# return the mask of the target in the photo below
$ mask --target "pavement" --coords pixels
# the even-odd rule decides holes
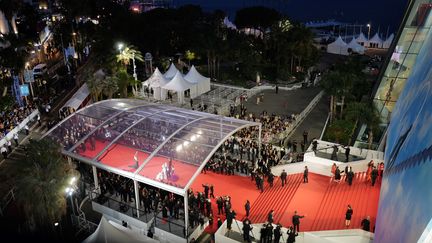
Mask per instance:
[[[274,113],[280,115],[286,115],[297,114],[301,113],[321,90],[319,87],[312,87],[310,88],[304,88],[290,91],[284,90],[279,89],[278,94],[275,93],[275,90],[265,90],[252,97],[248,98],[248,101],[244,102],[245,108],[246,106],[248,112],[252,112],[257,115],[265,111],[269,114]],[[263,101],[258,104],[256,103],[257,99],[260,95],[264,95]]]

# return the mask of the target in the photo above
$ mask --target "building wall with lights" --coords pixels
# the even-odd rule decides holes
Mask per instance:
[[[403,80],[403,89],[397,95],[397,103],[392,106],[391,122],[388,128],[387,145],[385,155],[386,167],[381,190],[374,242],[386,243],[405,242],[432,242],[432,178],[430,174],[432,170],[432,53],[432,33],[427,27],[421,28],[413,27],[414,29],[407,28],[398,43],[409,36],[414,41],[409,46],[403,45],[414,53],[401,53],[399,59],[404,63],[415,56],[414,60],[406,66],[409,76]],[[427,13],[423,26],[431,21],[430,17],[431,6],[424,7],[421,4],[411,10],[411,22],[422,23],[421,13]]]
[[[374,97],[374,102],[379,112],[384,123],[388,124],[395,105],[401,94],[411,73],[424,42],[430,31],[432,23],[432,16],[431,12],[432,4],[432,0],[412,0],[409,5],[401,28],[399,31],[399,38],[395,38],[396,41],[391,48],[392,52],[381,78],[380,82]]]

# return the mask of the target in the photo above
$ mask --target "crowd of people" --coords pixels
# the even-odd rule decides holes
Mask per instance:
[[[331,172],[333,176],[334,181],[339,183],[340,182],[342,178],[342,174],[345,174],[345,182],[347,182],[349,186],[351,186],[354,178],[355,174],[351,166],[345,166],[344,170],[340,170],[339,166],[338,166],[334,162],[331,168]],[[383,162],[379,163],[375,166],[374,162],[372,159],[368,164],[368,168],[366,172],[366,181],[367,183],[371,183],[372,186],[374,186],[378,178],[382,178],[384,170],[384,164]]]
[[[1,114],[0,121],[0,130],[1,132],[0,139],[4,138],[8,133],[16,127],[36,109],[36,108],[31,102],[27,105],[22,107],[15,105],[11,110],[7,111],[1,111],[0,114]]]

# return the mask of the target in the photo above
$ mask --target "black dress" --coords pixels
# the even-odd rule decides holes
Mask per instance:
[[[353,210],[352,209],[348,209],[346,212],[346,218],[344,219],[348,220],[352,220],[351,219],[353,213]]]

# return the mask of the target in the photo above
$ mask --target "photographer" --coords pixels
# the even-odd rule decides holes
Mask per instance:
[[[295,237],[299,235],[298,234],[294,229],[293,226],[290,226],[290,227],[287,232],[288,237],[287,239],[287,243],[294,243],[295,241]]]
[[[231,226],[233,221],[234,218],[235,220],[236,215],[235,211],[234,211],[230,209],[227,214],[227,219],[226,217],[227,223],[227,229],[230,230],[231,230]]]
[[[281,224],[277,224],[276,228],[273,231],[274,238],[274,242],[278,242],[276,243],[280,242],[281,234],[282,236],[281,230],[282,226]]]
[[[243,229],[242,227],[243,233],[243,238],[245,242],[251,242],[250,236],[250,232],[252,229],[251,222],[246,218],[243,222]]]

